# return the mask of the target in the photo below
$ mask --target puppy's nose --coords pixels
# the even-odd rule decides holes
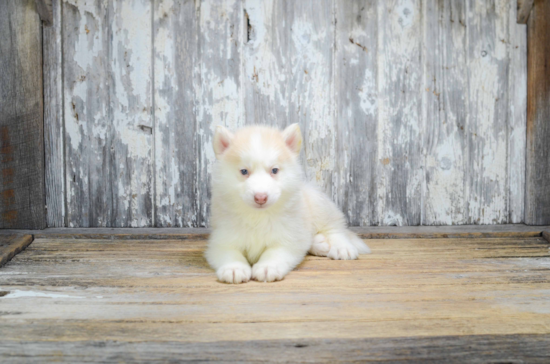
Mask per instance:
[[[266,203],[268,198],[267,194],[263,193],[258,193],[254,195],[254,200],[257,204],[262,205]]]

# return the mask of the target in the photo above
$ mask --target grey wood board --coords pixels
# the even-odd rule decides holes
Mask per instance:
[[[425,49],[425,62],[424,83],[422,91],[425,106],[423,117],[432,121],[426,127],[427,134],[425,138],[425,164],[424,201],[423,223],[430,225],[445,225],[466,223],[465,181],[469,166],[466,158],[467,138],[466,134],[467,102],[464,92],[467,87],[468,80],[466,76],[468,69],[466,62],[467,52],[467,29],[466,25],[467,7],[466,2],[426,1],[424,8],[425,21],[424,34],[424,44],[430,44]]]
[[[523,223],[526,83],[526,35],[524,26],[514,24],[517,10],[509,1],[481,2],[407,1],[286,1],[228,0],[184,2],[159,0],[150,5],[134,0],[86,3],[65,0],[62,18],[64,33],[65,167],[67,227],[116,226],[200,227],[209,225],[210,175],[215,159],[210,143],[215,125],[224,125],[233,130],[244,125],[260,123],[281,127],[298,121],[305,137],[301,157],[308,179],[320,186],[343,210],[352,225],[426,225]],[[120,11],[125,7],[135,12],[130,23]],[[51,216],[64,216],[59,203]],[[139,22],[141,34],[133,32]]]
[[[197,195],[199,188],[197,154],[198,145],[195,89],[199,84],[197,71],[200,67],[198,35],[198,12],[195,7],[200,5],[192,2],[166,1],[155,1],[153,10],[154,76],[154,137],[155,179],[154,222],[157,227],[184,226],[196,226],[199,218]]]
[[[47,216],[47,227],[65,227],[65,211],[64,144],[65,140],[64,136],[62,60],[62,44],[61,33],[62,23],[61,0],[53,0],[52,6],[53,16],[53,25],[43,28],[43,50],[44,64],[43,68],[44,86],[44,135],[45,157],[45,181]]]
[[[508,46],[510,61],[509,67],[508,110],[508,194],[508,223],[519,223],[524,221],[525,194],[526,136],[527,84],[527,26],[515,22],[515,8],[512,3],[510,10],[509,29],[509,42]]]
[[[45,227],[44,156],[43,121],[42,54],[41,25],[34,0],[8,0],[0,8],[0,173],[0,228],[24,228],[39,229]]]
[[[379,223],[377,209],[378,199],[377,190],[376,169],[379,164],[378,155],[378,135],[377,131],[378,115],[378,73],[377,69],[378,43],[378,12],[376,2],[366,1],[352,1],[341,0],[336,2],[335,17],[339,19],[349,19],[349,21],[338,21],[336,25],[334,79],[335,96],[336,158],[333,179],[333,188],[332,197],[347,215],[351,225],[373,225]]]
[[[33,239],[32,235],[14,234],[9,235],[0,235],[0,268],[13,258],[16,255],[25,249],[29,245],[32,243]]]
[[[468,101],[467,107],[466,136],[466,151],[467,171],[465,183],[466,213],[466,224],[491,224],[506,223],[508,219],[507,204],[508,200],[507,181],[508,176],[507,159],[507,144],[508,134],[507,119],[508,97],[508,72],[509,60],[508,56],[509,32],[508,23],[511,3],[507,0],[498,0],[491,2],[468,0],[467,5],[469,10],[466,19],[467,34],[466,61],[468,68],[468,87],[465,96]]]
[[[525,221],[530,224],[541,225],[550,223],[550,149],[548,145],[550,138],[550,69],[548,65],[550,61],[550,1],[536,1],[528,22],[528,81],[527,130],[526,187],[525,206]]]
[[[550,230],[550,226],[530,226],[522,224],[508,224],[504,225],[473,225],[451,226],[412,226],[406,227],[386,226],[354,227],[350,229],[364,238],[414,238],[445,237],[482,236],[486,237],[497,236],[540,236],[543,230]],[[206,239],[211,230],[207,228],[48,228],[43,230],[16,230],[6,229],[0,230],[0,236],[15,234],[28,234],[38,238],[79,239],[186,239]]]
[[[340,363],[358,362],[417,363],[430,361],[452,363],[477,362],[514,362],[547,363],[550,359],[547,348],[550,344],[550,335],[519,335],[477,335],[359,339],[312,339],[256,340],[243,342],[223,341],[212,343],[190,343],[175,341],[125,342],[104,340],[94,341],[59,342],[33,341],[14,341],[4,340],[0,345],[0,356],[4,363],[42,363],[53,359],[57,362],[66,363],[82,362],[117,363],[121,361],[134,363],[167,362],[251,362]]]
[[[152,55],[151,2],[144,0],[132,0],[121,2],[92,1],[85,3],[66,0],[63,4],[63,21],[64,97],[67,222],[68,227],[79,226],[152,226],[153,165],[152,160]]]

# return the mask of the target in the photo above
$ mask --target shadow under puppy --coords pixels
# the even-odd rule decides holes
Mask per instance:
[[[257,126],[242,129],[233,134],[223,127],[218,126],[214,138],[213,148],[218,161],[215,166],[212,177],[212,210],[211,222],[213,228],[205,258],[215,270],[219,281],[229,283],[243,283],[252,279],[265,282],[280,280],[305,258],[307,253],[319,256],[327,256],[333,259],[356,259],[359,254],[371,252],[366,244],[347,228],[344,215],[332,201],[314,186],[305,182],[303,172],[298,159],[302,141],[302,136],[298,124],[291,124],[283,132],[269,127]]]

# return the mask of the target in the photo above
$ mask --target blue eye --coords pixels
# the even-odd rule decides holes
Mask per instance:
[[[277,169],[279,168],[273,168],[271,172],[273,173],[271,174],[277,174],[279,170]]]
[[[248,175],[248,170],[247,169],[243,169],[239,171],[242,173],[240,174],[244,175]]]

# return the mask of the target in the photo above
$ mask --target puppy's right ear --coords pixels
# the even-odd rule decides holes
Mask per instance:
[[[233,138],[233,134],[223,126],[217,126],[214,136],[213,147],[216,157],[219,159],[222,154],[227,150],[231,143]]]

